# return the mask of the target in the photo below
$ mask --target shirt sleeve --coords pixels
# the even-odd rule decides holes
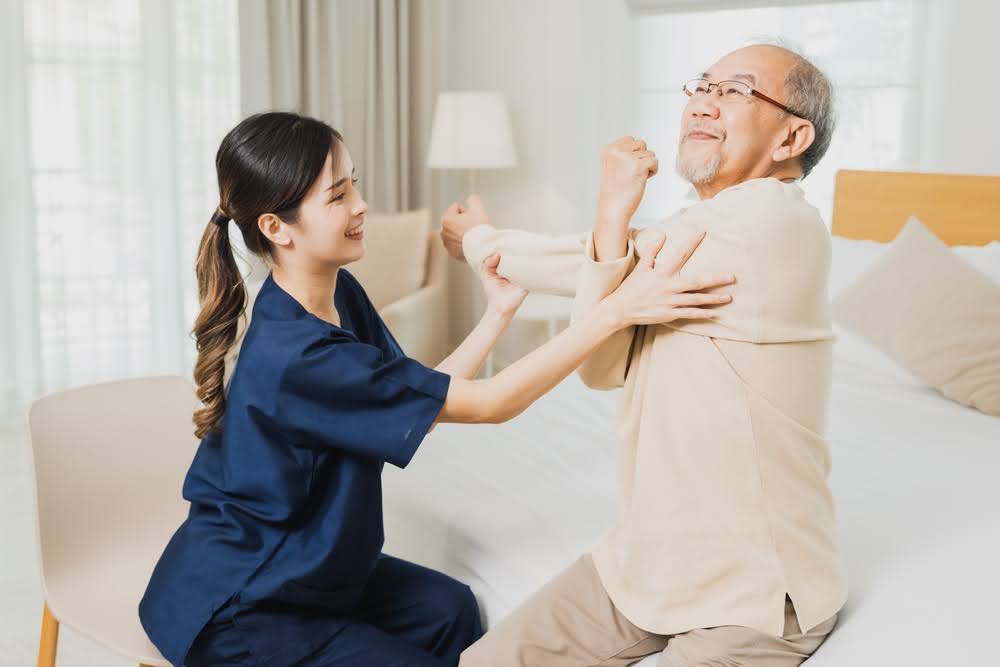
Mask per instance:
[[[407,465],[443,407],[451,377],[427,367],[403,355],[388,361],[377,347],[352,340],[325,339],[292,356],[283,369],[274,406],[274,418],[282,428],[301,444],[335,449],[388,462],[402,469]]]
[[[592,233],[587,236],[586,247],[577,290],[572,309],[572,321],[577,321],[586,316],[592,307],[617,289],[636,266],[636,257],[634,242],[635,230],[630,230],[626,253],[622,258],[608,261],[597,261]],[[612,389],[623,386],[628,368],[633,341],[638,327],[628,326],[615,332],[590,354],[577,370],[581,380],[589,387],[595,389]]]
[[[574,295],[581,266],[583,262],[586,234],[552,236],[513,229],[498,230],[489,225],[481,225],[469,230],[463,238],[463,251],[470,266],[476,271],[487,257],[498,252],[501,258],[497,273],[515,284],[529,291],[570,297]]]

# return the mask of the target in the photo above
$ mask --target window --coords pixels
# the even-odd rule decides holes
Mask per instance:
[[[27,277],[22,288],[37,289],[37,378],[40,392],[106,379],[165,372],[186,373],[194,360],[194,347],[187,335],[196,313],[194,260],[200,236],[218,198],[213,155],[224,133],[237,121],[239,112],[237,17],[236,0],[23,0],[25,81],[28,119],[28,157],[34,246],[23,249],[36,255],[36,275]]]
[[[651,181],[637,217],[646,223],[662,218],[690,202],[691,187],[673,172],[682,109],[687,99],[680,86],[729,51],[761,37],[780,37],[800,49],[832,78],[837,88],[839,122],[826,157],[802,183],[808,200],[818,207],[829,225],[835,172],[843,168],[876,169],[906,169],[917,167],[920,112],[919,51],[923,33],[923,3],[919,0],[885,0],[877,1],[816,4],[794,7],[762,8],[645,16],[637,20],[639,131],[661,158],[661,173]]]

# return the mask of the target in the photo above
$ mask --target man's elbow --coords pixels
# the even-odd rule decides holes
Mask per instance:
[[[594,364],[586,362],[578,368],[577,373],[584,385],[591,389],[604,391],[618,388],[623,385],[623,379],[620,374],[611,369],[605,368],[596,368]]]

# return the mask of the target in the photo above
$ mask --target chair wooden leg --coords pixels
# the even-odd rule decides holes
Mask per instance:
[[[38,657],[38,667],[55,667],[56,661],[56,653],[58,638],[59,624],[46,604],[44,607]]]

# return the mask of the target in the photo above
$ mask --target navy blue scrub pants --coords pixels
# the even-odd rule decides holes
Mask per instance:
[[[366,587],[362,599],[345,627],[340,622],[330,639],[309,655],[294,663],[295,667],[389,667],[402,666],[433,667],[456,666],[462,651],[483,635],[478,605],[469,587],[441,573],[395,558],[383,556]],[[248,631],[232,622],[232,605],[221,609],[196,639],[185,661],[186,667],[205,667],[221,665],[258,665],[259,659],[242,633]]]

